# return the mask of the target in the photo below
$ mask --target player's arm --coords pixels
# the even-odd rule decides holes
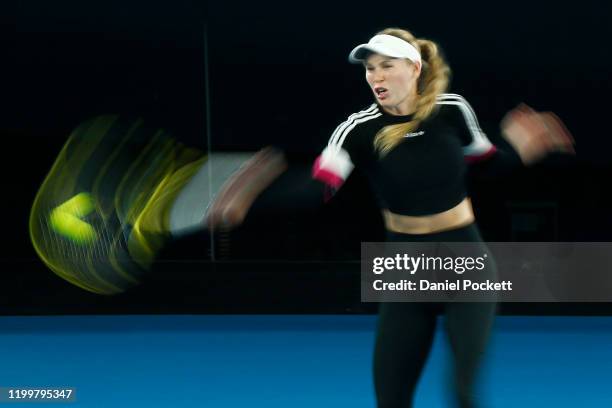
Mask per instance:
[[[312,178],[321,182],[326,186],[325,199],[330,198],[345,182],[356,166],[361,167],[367,165],[373,155],[373,146],[370,138],[359,125],[381,115],[374,104],[370,108],[352,115],[337,127],[330,138],[328,144],[317,158],[312,169]]]
[[[213,229],[217,227],[231,228],[241,225],[255,200],[287,169],[287,162],[283,152],[270,146],[259,151],[226,181],[208,211],[206,221],[208,227]]]
[[[534,111],[527,111],[526,107],[517,108],[506,115],[502,123],[502,135],[508,145],[504,147],[494,145],[480,127],[477,117],[472,107],[462,96],[455,94],[441,94],[437,103],[445,107],[446,116],[453,124],[462,142],[464,156],[472,171],[488,175],[495,175],[506,174],[525,165],[533,164],[550,153],[556,151],[573,152],[572,139],[559,119],[549,113],[538,113]]]
[[[521,104],[507,114],[502,121],[501,126],[503,136],[518,154],[525,165],[534,164],[551,153],[556,153],[574,154],[574,139],[560,118],[551,112],[537,112],[525,104]]]

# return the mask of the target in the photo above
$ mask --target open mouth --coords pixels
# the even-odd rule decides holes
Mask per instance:
[[[373,89],[376,95],[379,99],[383,99],[387,97],[388,95],[388,91],[386,88],[382,87],[377,87]]]

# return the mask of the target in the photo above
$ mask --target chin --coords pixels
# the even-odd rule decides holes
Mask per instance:
[[[395,106],[391,101],[386,100],[384,101],[378,100],[378,104],[383,107],[387,108],[391,108]]]

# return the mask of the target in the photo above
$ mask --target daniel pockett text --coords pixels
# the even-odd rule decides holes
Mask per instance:
[[[487,253],[483,253],[479,256],[463,256],[457,255],[439,256],[427,255],[423,252],[416,254],[405,253],[396,253],[390,256],[377,256],[372,259],[371,270],[376,277],[372,282],[372,290],[379,292],[429,292],[427,293],[438,292],[437,296],[417,296],[413,298],[423,300],[431,297],[433,300],[452,299],[448,292],[466,292],[470,291],[489,292],[512,290],[512,281],[497,281],[494,277],[494,267]],[[420,246],[421,251],[428,250],[439,250],[437,245],[430,248]],[[489,300],[495,300],[496,296],[480,296]],[[481,280],[488,269],[490,275],[487,279]],[[406,278],[407,273],[410,277]]]
[[[363,243],[361,265],[361,297],[364,302],[388,301],[393,302],[429,302],[452,301],[487,302],[496,301],[540,302],[577,301],[612,301],[612,279],[609,274],[602,273],[602,267],[609,271],[612,267],[612,243],[447,243]],[[596,283],[576,279],[577,270],[584,274],[585,265],[592,264],[594,258],[598,258],[597,267],[588,268],[585,279],[594,279]]]
[[[479,257],[456,257],[426,256],[422,254],[418,256],[411,256],[407,254],[397,254],[393,257],[377,257],[373,259],[372,273],[378,275],[391,271],[406,271],[413,275],[419,271],[451,271],[458,275],[462,275],[467,272],[474,271],[484,271],[488,255],[486,253]],[[382,279],[376,279],[373,283],[373,288],[378,291],[391,290],[405,290],[414,291],[418,290],[435,291],[458,291],[462,290],[485,291],[512,290],[512,281],[495,282],[488,279],[484,282],[476,282],[469,279],[444,280],[443,282],[438,282],[427,279],[419,279],[418,282],[405,279],[395,282],[386,282]]]

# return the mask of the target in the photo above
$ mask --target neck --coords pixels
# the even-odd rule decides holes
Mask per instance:
[[[412,114],[416,111],[417,101],[417,95],[415,95],[407,98],[399,104],[392,106],[382,106],[383,110],[388,113],[395,116],[403,116]]]

